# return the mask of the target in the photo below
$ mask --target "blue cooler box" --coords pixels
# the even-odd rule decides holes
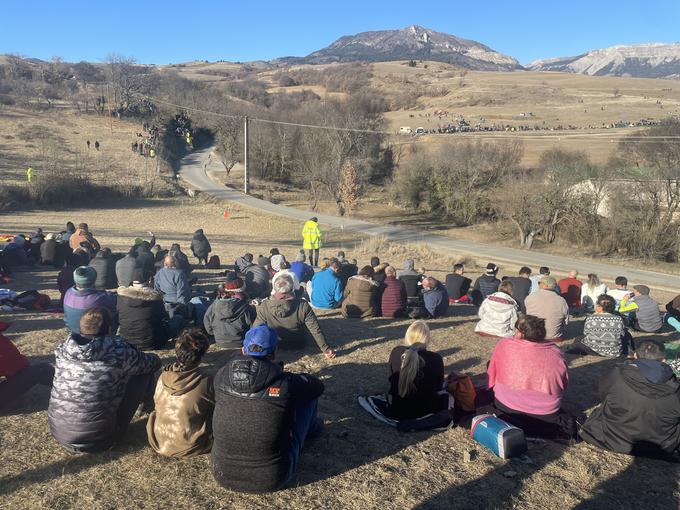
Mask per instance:
[[[470,435],[473,440],[489,449],[499,457],[505,459],[521,455],[527,451],[527,445],[524,433],[521,429],[511,425],[493,415],[487,414],[473,417]]]

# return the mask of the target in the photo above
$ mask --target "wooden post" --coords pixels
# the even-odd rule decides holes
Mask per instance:
[[[249,117],[245,116],[244,121],[244,192],[246,195],[249,194],[248,155],[249,138],[248,127],[248,118]]]

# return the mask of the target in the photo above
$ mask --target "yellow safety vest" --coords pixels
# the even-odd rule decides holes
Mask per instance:
[[[322,244],[322,239],[321,241],[322,234],[317,223],[309,219],[305,224],[302,230],[303,242],[303,249],[320,249]]]

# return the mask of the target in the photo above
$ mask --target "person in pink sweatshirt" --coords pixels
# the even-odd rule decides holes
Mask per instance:
[[[574,418],[561,409],[562,397],[568,383],[568,372],[566,362],[559,348],[552,341],[545,341],[546,332],[544,320],[527,314],[517,321],[515,337],[501,339],[494,349],[487,369],[489,389],[493,389],[495,400],[494,405],[498,417],[524,430],[525,434],[529,436],[567,439],[576,437]]]

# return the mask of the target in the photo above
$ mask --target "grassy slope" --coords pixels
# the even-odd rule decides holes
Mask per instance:
[[[373,420],[356,405],[356,397],[386,390],[388,353],[403,337],[408,321],[344,320],[336,312],[324,314],[320,321],[332,344],[338,346],[339,357],[328,363],[316,350],[281,355],[294,371],[308,371],[324,379],[327,390],[320,403],[320,413],[327,426],[323,435],[305,449],[294,487],[265,497],[239,494],[220,489],[211,478],[208,456],[182,460],[160,458],[146,444],[144,419],[133,422],[123,443],[112,451],[96,456],[72,455],[61,449],[50,436],[46,413],[49,393],[39,387],[31,391],[20,410],[0,418],[0,480],[1,508],[235,508],[351,509],[454,508],[570,508],[584,502],[584,508],[635,508],[664,509],[677,507],[679,468],[665,463],[610,454],[583,444],[570,448],[552,443],[531,443],[529,453],[535,464],[501,460],[474,444],[461,428],[442,433],[401,434]],[[247,250],[263,254],[276,245],[290,258],[296,252],[300,225],[233,207],[229,221],[222,217],[223,206],[200,200],[170,201],[145,201],[114,208],[52,212],[26,212],[0,218],[0,231],[16,231],[42,224],[48,230],[59,228],[66,220],[87,221],[102,243],[120,250],[149,228],[156,232],[163,247],[176,240],[186,247],[194,229],[202,226],[225,263]],[[495,341],[474,336],[475,309],[456,306],[449,317],[429,322],[433,330],[432,349],[444,355],[446,369],[482,374]],[[59,315],[16,312],[2,318],[16,321],[10,336],[32,359],[49,359],[55,346],[65,335]],[[363,263],[376,252],[395,264],[410,252],[437,277],[454,259],[436,257],[425,247],[404,247],[372,241],[356,244],[358,237],[332,231],[331,244],[321,252],[325,257],[342,248]],[[591,409],[597,402],[596,384],[613,361],[592,357],[570,358],[571,384],[566,400],[570,409]],[[37,288],[54,294],[54,272],[18,273],[13,289]],[[213,374],[225,360],[221,351],[213,346],[204,359],[204,368]],[[209,289],[219,281],[216,272],[200,270],[201,286]],[[472,463],[463,463],[463,451],[474,450],[479,454]],[[580,330],[580,320],[569,326],[574,333]]]

